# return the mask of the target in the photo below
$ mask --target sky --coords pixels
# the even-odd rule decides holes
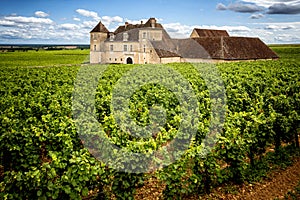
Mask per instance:
[[[267,44],[288,43],[300,43],[300,0],[190,0],[132,0],[130,1],[120,0],[30,0],[0,0],[0,44],[89,44],[89,33],[92,29],[100,20],[112,32],[119,26],[127,22],[135,24],[142,21],[146,22],[151,17],[155,17],[173,38],[185,38],[189,36],[194,28],[199,28],[220,29],[227,30],[231,36],[237,36],[258,37]]]

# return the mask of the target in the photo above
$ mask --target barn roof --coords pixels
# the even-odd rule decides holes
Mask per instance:
[[[176,57],[202,59],[232,60],[274,59],[279,57],[266,45],[258,38],[238,37],[201,37],[203,38],[183,39],[166,39],[162,41],[151,41],[151,43],[156,52],[159,57]]]
[[[91,33],[96,32],[109,33],[108,29],[104,26],[106,25],[103,25],[101,21],[94,27],[94,28],[91,32]]]
[[[196,28],[192,31],[195,31],[197,33],[198,37],[223,37],[221,36],[225,37],[229,37],[229,35],[227,31],[225,30],[220,30],[204,29],[198,29]]]
[[[193,58],[206,58],[206,59],[210,58],[210,56],[204,48],[198,43],[192,39],[188,38],[189,39],[171,39],[167,37],[163,37],[163,41],[151,41],[152,45],[159,57],[172,57]]]
[[[258,38],[240,37],[211,37],[209,38],[192,38],[196,41],[205,49],[211,57],[213,59],[236,60],[259,59],[275,59],[279,56],[274,52],[265,44]]]

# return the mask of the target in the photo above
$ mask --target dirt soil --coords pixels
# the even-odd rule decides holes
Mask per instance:
[[[282,199],[289,192],[293,191],[298,184],[300,180],[300,158],[297,158],[292,165],[286,168],[287,169],[277,170],[269,174],[268,178],[265,179],[260,182],[253,184],[246,184],[233,188],[233,192],[225,192],[223,187],[217,188],[210,193],[210,194],[199,197],[200,196],[194,196],[186,198],[186,200],[203,199],[211,199],[234,200],[273,200],[276,198]],[[162,199],[162,192],[165,186],[158,182],[160,181],[154,179],[150,179],[143,187],[138,189],[134,199],[140,200],[142,199],[149,200],[157,200]]]

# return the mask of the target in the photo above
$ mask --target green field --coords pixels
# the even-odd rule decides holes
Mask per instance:
[[[216,65],[225,88],[226,101],[219,96],[212,99],[209,95],[224,91],[219,87],[209,87],[204,76],[205,72],[198,69],[210,65],[200,64],[177,63],[161,66],[162,73],[165,67],[170,72],[164,81],[173,86],[179,84],[177,76],[172,77],[172,73],[181,75],[189,84],[195,96],[197,108],[184,107],[172,90],[157,83],[148,83],[133,92],[128,101],[128,109],[124,109],[134,119],[127,124],[134,123],[143,129],[151,124],[157,126],[154,133],[146,129],[152,136],[145,138],[136,137],[128,129],[120,128],[116,115],[122,119],[125,115],[112,112],[113,91],[119,81],[134,69],[143,68],[137,65],[79,66],[88,61],[89,50],[10,52],[0,54],[0,119],[1,123],[0,146],[0,199],[80,199],[87,196],[92,199],[132,199],[138,189],[148,181],[154,179],[164,186],[162,194],[165,199],[186,198],[190,195],[201,195],[225,183],[239,183],[257,181],[276,165],[288,165],[293,152],[297,151],[300,116],[300,48],[296,46],[271,46],[282,58],[272,61],[261,61],[222,63]],[[105,134],[101,136],[124,150],[118,158],[109,160],[110,166],[98,160],[84,146],[88,140],[96,141],[99,132],[88,132],[94,128],[87,125],[82,131],[90,138],[83,141],[79,139],[76,115],[80,116],[83,112],[71,109],[75,95],[85,113],[94,113]],[[176,153],[169,155],[177,146],[167,146],[176,138],[183,142],[187,139],[191,139],[187,149],[179,160],[168,166],[151,173],[130,173],[117,171],[112,165],[120,169],[126,168],[131,170],[146,169],[164,164],[164,160],[172,160]],[[74,85],[84,85],[85,81],[97,82],[95,97],[95,110],[87,106],[85,93],[81,94],[74,93]],[[218,140],[210,150],[211,143],[201,144],[210,130],[219,130]],[[214,109],[221,110],[225,108],[224,125],[220,126],[212,114]],[[138,70],[135,75],[142,79],[124,79],[129,84],[145,80],[151,75]],[[139,153],[146,156],[133,160],[124,156],[129,152]],[[83,80],[78,80],[77,73],[86,68],[86,75]],[[126,84],[120,86],[121,95],[120,99],[126,96]],[[184,138],[187,130],[195,130],[195,134],[190,138]],[[193,110],[196,115],[191,120],[184,113]],[[219,82],[211,73],[207,78],[213,82]],[[156,159],[148,162],[153,152],[157,152]],[[102,143],[95,143],[93,149],[101,149]],[[96,71],[104,71],[98,82]],[[151,117],[153,109],[161,113]],[[275,148],[275,153],[267,152],[269,148]],[[205,150],[209,150],[206,156],[202,156]],[[183,96],[187,99],[193,99],[189,96]],[[164,123],[159,124],[164,117]],[[210,128],[215,123],[217,127]],[[126,166],[129,161],[132,165]]]
[[[0,66],[3,67],[17,67],[40,66],[48,66],[65,65],[80,64],[84,62],[88,62],[89,60],[89,50],[72,50],[46,51],[42,50],[38,51],[31,50],[33,51],[23,52],[4,52],[0,53]]]

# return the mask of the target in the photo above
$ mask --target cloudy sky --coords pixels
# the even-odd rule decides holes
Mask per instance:
[[[0,44],[89,44],[89,32],[100,20],[105,24],[110,31],[114,31],[116,27],[125,23],[126,21],[132,23],[140,23],[141,19],[145,22],[149,17],[155,17],[162,24],[172,37],[179,38],[188,37],[194,27],[201,28],[224,29],[234,36],[242,36],[259,37],[265,42],[269,44],[280,43],[300,43],[300,0],[190,0],[132,0],[130,1],[118,0],[12,0],[1,0],[0,5]]]

